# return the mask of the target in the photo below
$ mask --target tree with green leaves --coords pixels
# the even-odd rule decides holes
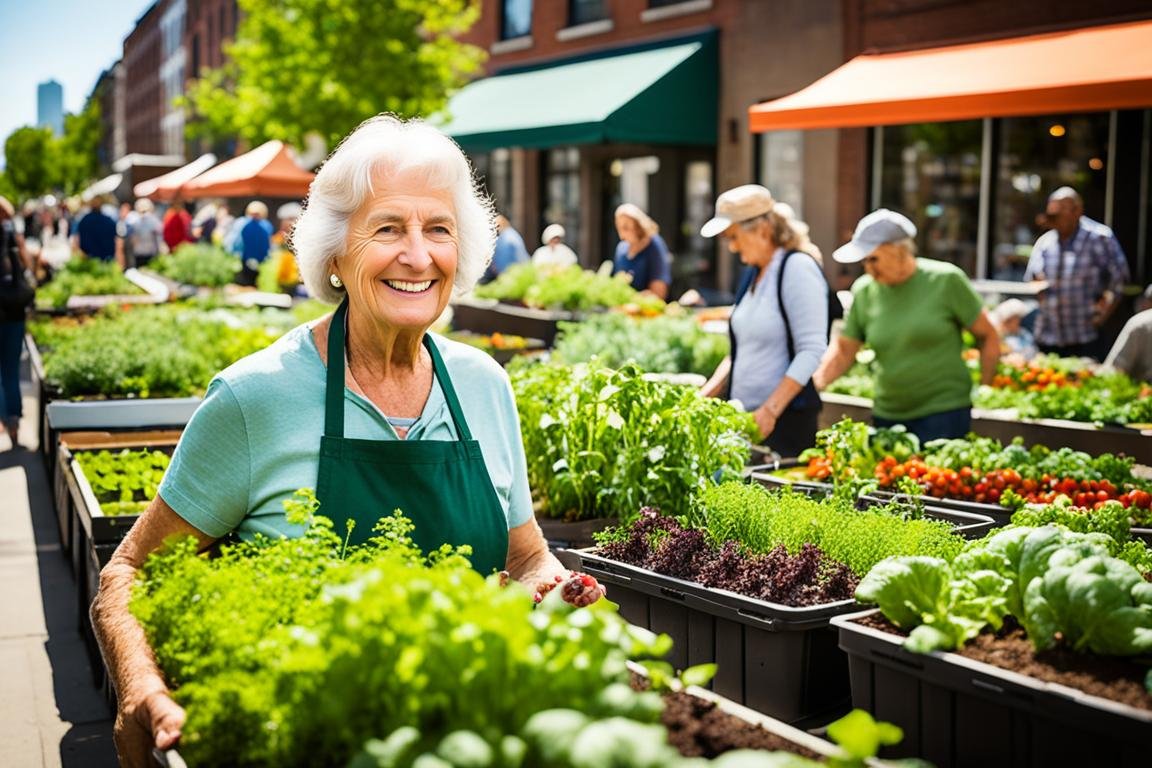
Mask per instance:
[[[53,142],[57,169],[57,182],[65,194],[79,193],[99,175],[98,158],[97,152],[103,130],[99,99],[90,98],[81,113],[65,115],[64,134]]]
[[[50,129],[45,127],[24,126],[12,132],[7,138],[4,145],[6,164],[5,176],[10,187],[21,198],[37,196],[50,190],[56,185],[57,173],[54,151],[55,140]]]
[[[317,133],[331,148],[361,121],[380,112],[391,112],[403,117],[427,116],[443,108],[449,95],[479,69],[485,54],[481,49],[456,40],[479,16],[479,0],[240,0],[241,17],[235,42],[226,49],[231,61],[222,68],[209,71],[190,88],[185,102],[191,109],[189,132],[208,138],[240,137],[254,144],[276,138],[301,147],[307,135]]]

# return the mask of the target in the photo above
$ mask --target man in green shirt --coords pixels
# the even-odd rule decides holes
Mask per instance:
[[[812,379],[821,390],[851,367],[857,352],[866,343],[875,351],[875,392],[873,420],[876,427],[902,423],[922,440],[964,436],[971,427],[971,381],[962,357],[962,330],[969,329],[977,339],[980,347],[982,383],[991,384],[999,355],[999,338],[966,275],[953,264],[915,257],[915,225],[902,214],[882,208],[861,219],[851,241],[832,254],[841,263],[863,262],[866,274],[853,284],[853,301],[840,335],[829,349]]]

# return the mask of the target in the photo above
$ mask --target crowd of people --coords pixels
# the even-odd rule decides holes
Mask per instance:
[[[1050,227],[1036,241],[1024,276],[1034,297],[1009,299],[988,310],[963,271],[952,264],[916,255],[917,227],[902,213],[880,208],[861,219],[850,241],[833,252],[841,296],[828,284],[823,254],[810,239],[808,226],[763,186],[751,184],[725,191],[716,201],[715,214],[699,231],[702,238],[720,238],[745,267],[737,283],[730,320],[731,353],[701,388],[706,395],[732,398],[753,414],[766,446],[790,456],[813,444],[821,406],[819,392],[848,370],[865,344],[874,352],[874,421],[878,425],[902,423],[924,440],[965,435],[971,424],[971,383],[961,355],[967,333],[976,341],[982,382],[991,383],[1001,354],[1026,360],[1041,353],[1088,357],[1143,381],[1152,378],[1152,285],[1110,350],[1100,329],[1121,306],[1130,274],[1125,254],[1110,229],[1085,215],[1080,194],[1066,186],[1051,193],[1042,219]],[[222,201],[202,204],[192,213],[179,199],[159,210],[149,198],[116,206],[110,198],[96,198],[79,210],[47,200],[6,216],[10,242],[20,246],[19,258],[47,272],[73,254],[130,267],[144,266],[185,243],[212,243],[237,256],[236,284],[254,287],[264,262],[277,254],[277,283],[286,292],[303,291],[296,260],[289,247],[289,233],[304,209],[294,202],[278,208],[275,227],[266,203],[254,199],[237,218]],[[618,242],[602,269],[648,294],[669,301],[673,285],[672,254],[654,219],[639,206],[625,201],[611,212]],[[513,265],[530,263],[546,271],[582,264],[560,223],[547,224],[533,253],[505,215],[495,212],[493,253],[478,278],[489,283]],[[691,290],[681,293],[680,303],[699,304],[699,295]],[[834,334],[833,321],[843,316],[843,322]],[[852,283],[854,268],[864,273]]]

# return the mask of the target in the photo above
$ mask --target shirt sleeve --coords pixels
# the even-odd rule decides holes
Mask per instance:
[[[1139,314],[1129,319],[1122,330],[1104,362],[1105,366],[1113,368],[1132,376],[1138,360],[1141,355],[1141,336],[1145,344],[1152,344],[1152,333],[1140,333],[1141,318]]]
[[[653,281],[661,281],[670,286],[672,280],[671,271],[671,256],[667,245],[659,235],[654,235],[653,240],[654,246],[650,268],[649,283]],[[637,289],[647,288],[644,286]]]
[[[526,458],[515,400],[510,382],[506,376],[502,379],[501,403],[508,425],[508,442],[510,453],[510,469],[512,476],[507,515],[508,529],[513,529],[529,521],[534,515],[526,465]]]
[[[972,286],[967,277],[958,270],[952,274],[951,283],[948,290],[948,295],[954,315],[963,329],[971,328],[978,318],[983,307],[983,302]]]
[[[852,287],[853,300],[851,306],[846,315],[841,330],[841,336],[863,343],[867,341],[866,332],[863,321],[864,307],[867,301],[864,295],[864,286],[858,281]]]
[[[179,515],[191,525],[210,536],[219,538],[236,529],[248,513],[251,485],[250,449],[243,412],[235,395],[226,382],[217,377],[210,385],[204,400],[197,409],[183,432],[158,492],[161,498]]]
[[[827,348],[828,309],[827,286],[818,264],[803,252],[791,255],[784,270],[782,292],[793,339],[795,355],[785,372],[786,376],[801,384],[806,384],[817,368]]]
[[[1024,281],[1030,281],[1038,278],[1044,271],[1044,260],[1043,256],[1044,250],[1043,244],[1044,238],[1043,236],[1034,244],[1023,278]]]
[[[1106,263],[1102,266],[1103,272],[1108,275],[1107,288],[1115,294],[1120,294],[1125,284],[1130,278],[1130,274],[1127,259],[1116,237],[1110,233],[1108,237],[1104,239],[1103,248]]]

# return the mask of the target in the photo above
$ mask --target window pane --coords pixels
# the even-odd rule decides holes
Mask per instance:
[[[760,183],[768,188],[776,200],[786,203],[792,207],[798,218],[803,219],[802,199],[803,195],[803,131],[771,131],[761,134],[761,154]]]
[[[1036,238],[1048,227],[1036,218],[1045,211],[1047,196],[1058,187],[1066,185],[1075,188],[1083,198],[1085,215],[1103,222],[1107,178],[1109,113],[1012,118],[1000,121],[1001,139],[994,220],[991,277],[999,279],[1021,279]]]
[[[607,7],[607,0],[569,0],[569,27],[602,20],[608,18]]]
[[[920,255],[953,263],[973,276],[976,263],[982,135],[982,122],[974,120],[884,127],[883,137],[881,192],[880,206],[899,211],[914,222],[918,230],[917,243]]]
[[[657,8],[679,4],[688,0],[649,0],[649,8]]]
[[[540,231],[532,233],[523,233],[531,251],[540,244],[539,238],[544,226],[553,223],[560,223],[565,229],[564,242],[579,254],[580,242],[580,151],[573,147],[550,149],[546,157],[545,199],[541,214],[542,219]]]
[[[502,39],[508,39],[531,35],[532,0],[503,0],[503,18]]]

